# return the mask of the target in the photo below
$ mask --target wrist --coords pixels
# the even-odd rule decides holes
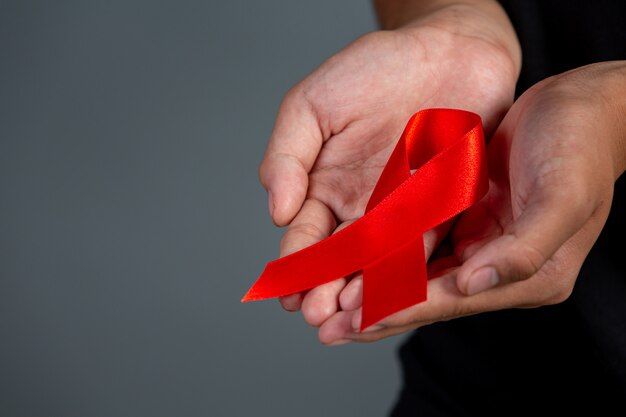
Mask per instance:
[[[564,74],[570,82],[577,84],[580,91],[582,100],[586,100],[596,115],[598,134],[598,139],[605,139],[608,155],[607,159],[611,161],[615,181],[626,171],[626,61],[612,61],[588,65]]]
[[[509,61],[516,80],[521,68],[521,48],[514,29],[506,13],[497,1],[489,0],[375,0],[375,5],[381,28],[387,30],[396,29],[409,32],[422,30],[426,27],[442,30],[461,37],[469,37],[480,40],[500,50],[505,58]]]
[[[479,8],[483,8],[492,4],[497,4],[497,0],[374,0],[373,3],[380,27],[384,30],[390,30],[397,29],[423,17],[431,15],[447,7],[462,6],[470,6]]]
[[[607,74],[605,80],[605,87],[602,93],[604,97],[607,111],[612,122],[613,139],[611,144],[615,179],[616,181],[626,170],[626,70],[626,61],[618,61],[616,62],[602,64],[607,66]]]
[[[626,170],[626,116],[626,65],[626,61],[612,61],[608,62],[600,62],[571,70],[552,78],[556,88],[561,91],[562,96],[568,96],[578,103],[584,103],[582,108],[591,113],[594,126],[594,135],[599,147],[603,148],[606,152],[605,160],[610,163],[613,171],[613,179],[617,180]]]

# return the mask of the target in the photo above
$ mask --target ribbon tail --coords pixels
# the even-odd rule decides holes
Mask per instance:
[[[241,302],[247,302],[263,300],[282,296],[301,291],[306,289],[289,288],[290,284],[298,283],[297,275],[288,277],[290,282],[287,282],[285,273],[276,273],[275,262],[271,262],[267,264],[265,269],[261,275],[254,284],[247,292],[242,299]],[[279,284],[282,280],[282,285]]]
[[[383,319],[393,314],[426,300],[427,296],[427,275],[423,239],[420,238],[392,252],[387,256],[368,266],[363,271],[363,289],[362,318],[360,332]]]

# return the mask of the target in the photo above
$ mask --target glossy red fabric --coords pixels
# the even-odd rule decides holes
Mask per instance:
[[[480,116],[473,113],[450,109],[427,109],[412,116],[379,179],[370,198],[363,216],[349,226],[318,243],[285,257],[269,262],[260,277],[243,298],[243,302],[272,298],[303,291],[359,271],[363,271],[363,295],[361,331],[391,314],[426,300],[427,274],[422,233],[461,213],[480,199],[488,189],[487,165],[484,139]]]

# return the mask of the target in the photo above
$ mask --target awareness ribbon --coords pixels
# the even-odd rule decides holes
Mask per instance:
[[[261,276],[245,295],[242,302],[272,298],[304,291],[359,271],[363,272],[363,291],[361,331],[392,314],[426,300],[427,275],[423,239],[424,233],[467,209],[486,194],[488,187],[486,152],[481,120],[477,114],[455,109],[426,109],[412,116],[381,174],[366,207],[365,214],[349,226],[313,245],[267,264]]]

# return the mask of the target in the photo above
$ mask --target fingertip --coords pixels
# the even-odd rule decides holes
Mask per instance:
[[[332,231],[336,226],[336,222],[333,214],[327,206],[316,200],[310,199],[305,201],[297,216],[291,221],[280,242],[280,256],[283,257],[319,242],[330,235]]]
[[[500,285],[506,285],[531,278],[541,269],[549,257],[535,246],[530,246],[528,242],[512,234],[505,234],[487,243],[470,256],[462,265],[457,276],[457,287],[460,292],[468,296],[477,294]]]
[[[334,314],[339,310],[338,301],[338,295],[344,287],[346,280],[343,278],[322,285],[311,290],[304,298],[302,305],[302,313],[307,323],[314,327],[319,327]]]
[[[333,346],[339,344],[344,344],[344,341],[349,339],[354,336],[351,326],[352,318],[354,312],[348,312],[340,311],[329,318],[319,329],[318,336],[320,342],[326,345]]]
[[[362,303],[362,299],[363,281],[362,275],[359,275],[351,280],[341,292],[339,298],[340,305],[342,310],[349,311],[354,310],[360,307]]]
[[[501,280],[495,265],[503,262],[503,257],[506,253],[505,248],[499,248],[498,239],[495,240],[473,251],[472,255],[466,258],[458,271],[456,278],[456,286],[459,292],[465,296],[471,296],[487,290],[500,284]],[[499,262],[494,262],[495,258]]]
[[[458,282],[459,290],[466,295],[471,296],[482,292],[497,286],[500,282],[500,278],[496,269],[492,266],[488,266],[479,268],[471,273],[468,277],[463,280]]]
[[[301,307],[303,316],[306,322],[313,327],[319,327],[331,316],[338,311],[336,300],[332,299],[328,299],[315,293],[309,293],[304,299]]]
[[[302,302],[303,297],[302,293],[289,294],[291,295],[283,296],[279,297],[279,301],[283,309],[289,312],[296,312],[300,310]]]
[[[294,158],[287,155],[277,155],[268,159],[261,165],[260,174],[261,181],[268,193],[268,207],[272,220],[274,224],[281,227],[290,223],[299,211],[305,199],[308,186],[308,176],[307,172],[301,164]]]
[[[318,304],[307,303],[305,298],[302,308],[302,313],[305,320],[310,326],[315,327],[320,327],[328,318],[338,310],[330,304],[325,302]]]

